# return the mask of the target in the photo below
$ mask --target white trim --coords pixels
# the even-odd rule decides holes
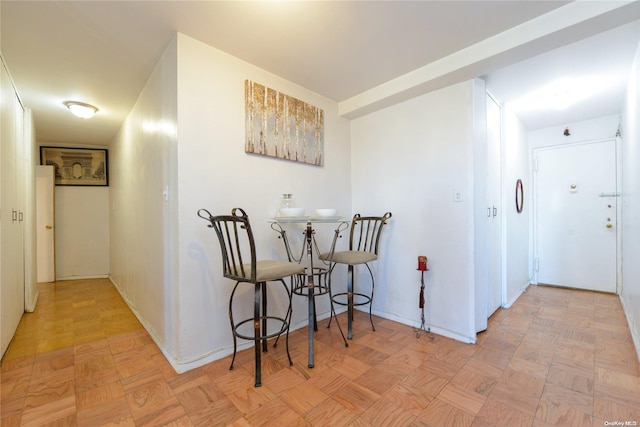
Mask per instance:
[[[620,297],[621,304],[623,309],[632,338],[635,347],[637,359],[640,363],[640,332],[637,325],[632,322],[633,317],[630,312],[630,310],[627,306],[624,298]]]
[[[433,325],[426,325],[433,333],[465,343],[474,344],[476,343],[476,337],[472,337],[444,328]],[[412,319],[408,319],[394,314],[380,312],[373,309],[372,313],[376,316],[399,323],[418,328],[420,327],[420,323]],[[368,313],[368,311],[364,310],[358,310]]]
[[[505,305],[503,305],[503,308],[508,309],[519,299],[521,295],[527,291],[528,287],[531,284],[527,283],[521,288],[521,289],[511,300],[507,301]]]

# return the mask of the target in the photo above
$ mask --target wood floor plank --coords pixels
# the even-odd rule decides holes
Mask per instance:
[[[307,367],[307,329],[292,330],[289,342],[294,365],[290,366],[282,345],[263,355],[263,386],[254,388],[253,348],[238,353],[233,370],[229,370],[230,356],[182,374],[177,374],[109,281],[104,278],[39,284],[40,298],[35,313],[25,313],[0,365],[0,420],[2,426],[66,425],[83,427],[112,426],[353,426],[454,426],[493,427],[604,426],[616,421],[640,423],[640,363],[617,295],[532,285],[510,309],[499,309],[489,320],[489,329],[479,334],[477,344],[467,344],[437,335],[417,337],[412,327],[375,317],[376,331],[371,330],[368,313],[356,312],[353,339],[346,348],[336,326],[326,329],[328,320],[321,321],[316,336],[316,367]],[[337,320],[346,325],[344,313]]]

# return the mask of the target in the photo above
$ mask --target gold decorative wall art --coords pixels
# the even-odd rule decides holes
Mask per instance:
[[[108,149],[102,149],[54,147],[40,146],[41,165],[47,165],[54,166],[55,185],[90,186],[108,186]]]
[[[324,114],[322,109],[310,105],[302,101],[260,84],[245,80],[246,135],[245,152],[257,154],[321,166],[323,165],[324,131]]]

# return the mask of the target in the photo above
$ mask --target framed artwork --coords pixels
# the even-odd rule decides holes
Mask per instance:
[[[86,186],[108,186],[108,149],[52,147],[46,147],[44,146],[40,148],[40,165],[54,165],[55,177],[55,185]]]
[[[245,152],[315,165],[323,166],[324,130],[324,115],[323,110],[275,90],[254,82],[245,80],[245,115],[246,129]]]

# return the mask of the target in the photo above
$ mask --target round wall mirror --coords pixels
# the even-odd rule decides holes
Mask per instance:
[[[524,197],[523,190],[523,184],[521,179],[518,179],[516,183],[516,187],[515,198],[516,209],[518,213],[521,213],[523,209],[523,201]]]

